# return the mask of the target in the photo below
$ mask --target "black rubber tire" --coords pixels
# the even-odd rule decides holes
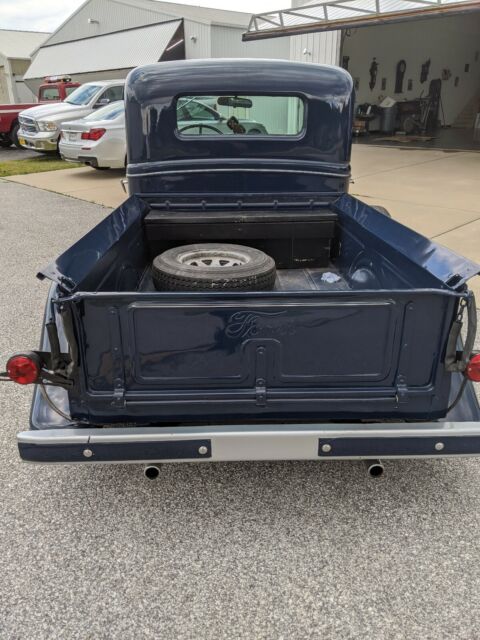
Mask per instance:
[[[157,290],[166,291],[210,291],[215,290],[234,291],[245,290],[252,291],[271,290],[275,284],[276,269],[274,260],[262,251],[249,247],[239,245],[218,243],[203,243],[199,244],[181,246],[170,249],[157,256],[153,261],[152,268],[152,275],[154,284]],[[187,254],[194,254],[198,252],[230,253],[234,255],[240,253],[247,263],[234,266],[194,266],[181,262]]]
[[[11,140],[14,146],[19,149],[23,149],[24,148],[20,143],[18,139],[18,136],[19,124],[16,124],[12,129],[10,135]]]
[[[12,144],[10,140],[0,139],[0,148],[9,148],[13,145]]]
[[[372,208],[376,210],[386,216],[390,218],[392,217],[388,210],[381,206],[379,206],[373,205]]]

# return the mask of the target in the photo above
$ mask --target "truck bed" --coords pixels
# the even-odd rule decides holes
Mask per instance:
[[[91,424],[147,424],[285,420],[436,420],[446,416],[453,376],[445,367],[447,345],[460,302],[469,296],[464,282],[478,271],[478,266],[435,244],[347,195],[327,207],[304,212],[308,228],[320,233],[320,252],[316,254],[316,235],[306,233],[301,210],[285,223],[299,244],[291,242],[278,221],[270,221],[275,238],[256,228],[255,220],[248,218],[249,229],[241,228],[248,216],[231,211],[234,222],[216,229],[229,242],[246,233],[251,243],[270,243],[271,254],[279,266],[274,289],[266,291],[158,291],[153,287],[150,264],[155,254],[169,243],[185,244],[193,227],[173,224],[174,212],[168,211],[170,229],[164,238],[159,228],[146,223],[153,204],[133,196],[42,273],[57,282],[62,292],[57,299],[58,314],[77,353],[73,387],[68,392],[72,418]]]

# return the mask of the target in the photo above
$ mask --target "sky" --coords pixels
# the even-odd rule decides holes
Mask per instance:
[[[82,4],[84,0],[0,0],[0,29],[19,29],[50,32],[54,30],[76,9]],[[175,0],[181,4],[191,4],[254,13],[285,8],[291,4],[288,0]]]

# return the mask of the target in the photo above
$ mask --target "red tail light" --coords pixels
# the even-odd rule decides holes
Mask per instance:
[[[480,382],[480,353],[471,358],[468,364],[465,372],[467,377],[472,381],[476,382]]]
[[[100,139],[104,134],[107,130],[103,128],[98,128],[96,129],[91,129],[90,131],[86,132],[82,132],[81,137],[82,140],[89,140],[96,141]]]
[[[41,367],[39,359],[37,355],[32,353],[33,354],[20,354],[13,356],[8,360],[6,368],[9,378],[14,382],[24,385],[35,383],[39,378]]]

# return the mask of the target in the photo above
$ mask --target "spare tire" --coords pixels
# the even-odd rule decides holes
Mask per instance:
[[[168,291],[201,291],[224,290],[236,291],[241,290],[271,290],[275,284],[276,269],[274,260],[262,251],[249,247],[234,244],[204,243],[176,247],[168,250],[159,255],[153,260],[152,271],[153,282],[157,290]]]

